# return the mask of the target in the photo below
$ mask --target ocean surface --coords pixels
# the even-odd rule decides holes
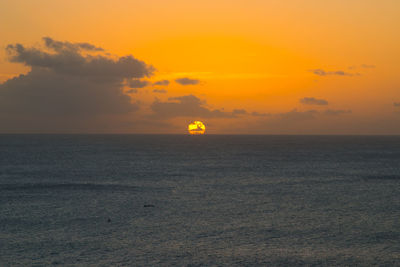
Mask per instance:
[[[0,135],[0,266],[244,266],[372,266],[400,266],[400,137],[358,136],[234,136],[212,135],[197,136],[175,135]]]

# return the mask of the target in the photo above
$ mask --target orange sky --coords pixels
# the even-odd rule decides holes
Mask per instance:
[[[135,94],[129,94],[133,102],[140,101],[140,109],[133,114],[124,114],[118,117],[106,116],[99,119],[104,123],[88,128],[77,126],[70,131],[83,132],[185,133],[189,121],[201,119],[206,125],[208,133],[310,134],[400,134],[400,108],[394,103],[400,103],[400,82],[398,73],[400,61],[400,2],[396,0],[322,0],[269,1],[265,0],[214,0],[192,1],[174,0],[112,1],[98,0],[94,1],[4,0],[0,2],[0,84],[20,74],[29,72],[31,68],[20,64],[9,62],[5,48],[10,44],[20,43],[27,47],[42,47],[41,38],[47,36],[59,41],[67,41],[73,43],[87,42],[103,48],[114,58],[130,54],[156,68],[155,74],[146,79],[152,82],[165,79],[171,82],[168,86],[160,86],[168,93],[154,93],[155,86],[140,87]],[[202,100],[202,108],[231,112],[235,109],[244,109],[248,113],[226,118],[197,115],[193,117],[182,115],[161,119],[159,126],[152,122],[152,103],[181,101],[168,99],[192,94]],[[28,128],[9,122],[3,132],[54,132],[65,131],[63,127]],[[198,84],[184,86],[173,81],[184,77],[199,80]],[[314,101],[300,102],[304,97],[325,100],[328,104],[318,104]],[[10,118],[4,110],[0,118]],[[253,116],[251,112],[257,112],[265,116]],[[102,124],[114,125],[106,128]],[[322,74],[313,70],[323,70]]]

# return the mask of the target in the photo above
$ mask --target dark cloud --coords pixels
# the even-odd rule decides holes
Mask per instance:
[[[328,109],[326,110],[325,110],[323,114],[331,116],[336,116],[344,114],[349,114],[353,112],[350,110],[336,110]]]
[[[135,88],[129,90],[128,90],[125,92],[129,94],[138,93],[138,90]]]
[[[185,85],[196,85],[200,83],[200,81],[196,79],[193,79],[185,77],[186,78],[180,78],[175,80],[178,84]]]
[[[337,75],[338,76],[353,76],[360,75],[357,73],[351,73],[340,70],[336,71],[326,71],[322,69],[311,69],[313,70],[309,70],[316,75],[321,76]]]
[[[121,89],[122,85],[118,83],[110,82],[99,82],[77,76],[68,76],[53,72],[51,69],[34,69],[27,74],[11,79],[0,85],[0,112],[9,112],[9,114],[35,114],[45,116],[81,114],[108,114],[129,112],[137,109],[136,105],[131,103],[130,97],[124,94]]]
[[[164,93],[162,94],[167,93],[167,90],[163,89],[162,89],[154,89],[153,92],[156,93]]]
[[[193,95],[184,95],[186,96],[175,97],[169,98],[167,102],[162,102],[157,99],[151,106],[152,111],[154,112],[153,116],[157,118],[165,119],[177,117],[186,117],[217,118],[231,118],[235,117],[235,114],[216,109],[213,110],[206,107],[206,102],[201,100],[197,97]]]
[[[88,43],[74,43],[54,41],[50,38],[44,38],[46,48],[25,47],[20,44],[8,45],[7,49],[11,62],[21,63],[32,68],[29,73],[8,80],[0,85],[0,116],[2,124],[7,120],[12,121],[13,125],[24,122],[28,117],[31,124],[47,123],[46,127],[50,129],[54,122],[65,122],[65,127],[69,127],[76,121],[90,120],[95,117],[125,114],[136,111],[139,107],[137,103],[132,102],[131,98],[122,91],[125,80],[150,76],[154,69],[130,55],[114,59],[101,55],[94,56],[82,54],[81,50],[102,51],[102,49]]]
[[[328,105],[328,101],[327,101],[323,99],[319,99],[312,97],[305,97],[301,99],[300,98],[300,103],[307,105]]]
[[[168,86],[170,84],[169,80],[159,80],[161,81],[157,81],[153,83],[153,85]]]
[[[392,104],[395,106],[396,107],[400,107],[400,102],[396,102]]]
[[[75,49],[65,48],[61,45],[56,49],[51,46],[48,47],[50,51],[41,50],[37,48],[26,48],[20,44],[8,45],[6,49],[9,55],[10,62],[20,63],[33,68],[44,68],[63,75],[70,75],[102,80],[118,80],[122,78],[140,78],[152,75],[154,68],[145,64],[143,61],[138,60],[131,55],[121,57],[116,60],[102,55],[82,55],[79,50]]]
[[[130,80],[128,84],[130,88],[143,88],[150,84],[148,81],[144,80],[137,79],[133,79],[131,80]]]

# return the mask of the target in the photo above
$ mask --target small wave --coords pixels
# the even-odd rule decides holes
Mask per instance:
[[[400,175],[368,175],[370,176],[366,176],[365,175],[364,180],[400,180]]]
[[[0,184],[0,190],[7,190],[11,191],[24,190],[80,190],[101,191],[130,191],[137,190],[139,187],[127,185],[109,184],[82,183],[33,183],[29,184]]]

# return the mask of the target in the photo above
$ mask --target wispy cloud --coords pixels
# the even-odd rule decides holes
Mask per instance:
[[[185,86],[188,85],[196,85],[200,83],[200,80],[196,79],[188,78],[189,77],[185,77],[183,78],[179,78],[174,81],[177,82],[177,83]]]
[[[319,99],[312,97],[305,97],[301,99],[300,98],[300,103],[307,105],[328,105],[328,101],[327,101],[323,99]]]
[[[369,68],[374,68],[377,66],[374,65],[362,64],[361,67],[364,68],[371,69]]]
[[[286,74],[261,73],[234,73],[212,72],[172,72],[170,73],[157,73],[157,79],[164,80],[170,80],[174,81],[176,79],[183,77],[196,77],[196,79],[201,81],[212,80],[253,80],[257,79],[278,78],[285,78],[289,76]],[[155,85],[164,85],[162,84],[152,84]]]
[[[42,38],[47,48],[51,49],[57,52],[66,51],[66,50],[75,51],[83,50],[90,51],[104,51],[104,49],[100,47],[98,47],[89,43],[75,43],[67,42],[57,41],[49,37],[44,37]]]
[[[167,90],[163,89],[154,89],[153,92],[156,93],[160,93],[164,94],[168,92]]]
[[[363,64],[359,65],[355,65],[348,67],[348,69],[352,70],[361,69],[359,68],[367,69],[371,69],[376,68],[376,66],[371,64]]]
[[[168,86],[170,84],[169,80],[159,80],[161,81],[157,81],[153,83],[153,85],[166,86]]]
[[[135,79],[133,79],[129,81],[128,86],[131,88],[143,88],[149,85],[151,83],[145,80]]]
[[[332,71],[326,71],[322,69],[312,69],[309,71],[318,76],[334,76],[332,75],[339,76],[358,76],[361,74],[357,73],[354,73],[346,72],[342,70]]]

